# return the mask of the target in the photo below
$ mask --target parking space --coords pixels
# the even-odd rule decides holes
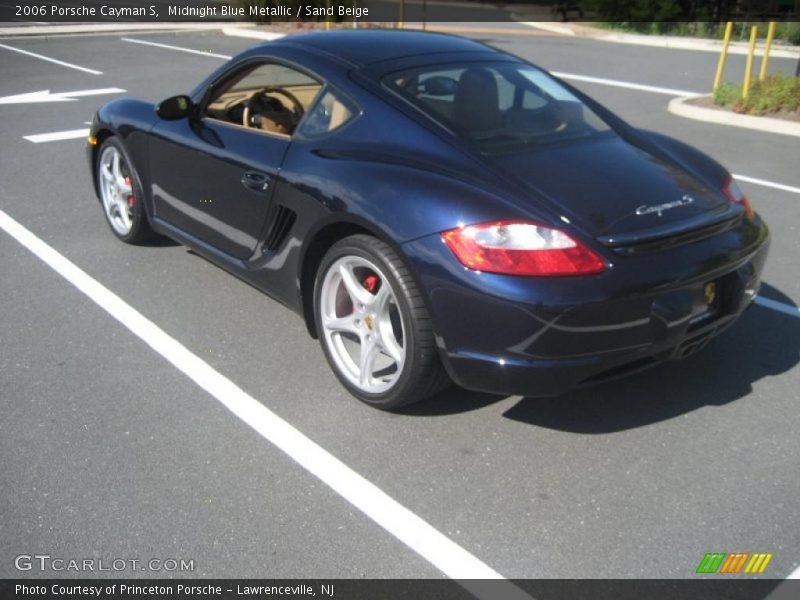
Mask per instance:
[[[305,577],[310,570],[321,577],[390,577],[437,576],[434,568],[371,523],[320,482],[270,445],[184,376],[16,242],[4,235],[0,240],[5,284],[0,291],[3,317],[0,329],[4,345],[0,360],[1,411],[0,449],[5,465],[0,476],[4,508],[0,532],[3,540],[2,577],[13,577],[13,555],[46,549],[56,555],[172,558],[194,560],[195,568],[179,576],[256,578],[263,576],[266,563],[283,577]],[[207,331],[200,340],[183,339],[202,358],[220,357],[222,340],[211,340]],[[127,258],[105,253],[102,261],[115,263],[117,271],[130,270]],[[89,238],[83,243],[104,254],[105,247]],[[241,293],[229,303],[241,302]],[[67,237],[81,233],[62,231]]]
[[[363,407],[338,384],[300,317],[180,246],[165,242],[137,248],[119,244],[108,230],[91,188],[82,139],[32,143],[22,136],[80,129],[102,103],[119,94],[84,95],[73,101],[1,104],[0,208],[254,398],[470,554],[506,577],[690,577],[708,551],[761,551],[775,553],[766,576],[785,578],[800,562],[797,407],[800,396],[800,317],[763,306],[753,306],[737,325],[696,356],[616,382],[550,399],[503,398],[454,389],[396,415]],[[197,577],[439,577],[437,568],[274,447],[9,236],[0,231],[2,317],[0,451],[8,468],[1,471],[0,576],[14,577],[13,555],[43,548],[53,555],[160,556],[195,558]],[[187,91],[225,59],[123,40],[117,35],[3,41],[7,45],[103,72],[98,76],[0,48],[0,97],[44,90],[59,92],[112,88],[151,101]],[[678,137],[716,157],[736,173],[799,188],[797,139],[684,120],[665,111],[669,96],[594,83],[572,82],[636,125]],[[494,38],[489,41],[555,71],[703,92],[714,55],[539,36]],[[749,183],[741,184],[771,226],[774,242],[762,293],[790,310],[800,297],[797,269],[800,194]],[[250,41],[211,33],[131,35],[134,39],[228,56],[251,45]]]

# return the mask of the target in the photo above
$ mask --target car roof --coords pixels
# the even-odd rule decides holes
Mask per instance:
[[[422,55],[462,52],[497,52],[484,44],[460,37],[437,33],[401,30],[361,29],[363,30],[340,30],[293,35],[280,40],[262,45],[264,49],[278,45],[299,47],[316,52],[335,56],[356,66],[361,66],[386,61]]]

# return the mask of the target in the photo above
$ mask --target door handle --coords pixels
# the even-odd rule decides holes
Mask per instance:
[[[244,173],[241,180],[242,185],[251,190],[259,193],[263,193],[267,191],[271,182],[270,177],[263,173],[253,171],[249,171]]]

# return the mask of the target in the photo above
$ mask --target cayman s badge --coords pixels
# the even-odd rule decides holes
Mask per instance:
[[[694,202],[694,198],[686,193],[681,199],[672,202],[651,206],[642,205],[635,210],[635,214],[640,216],[655,213],[660,217],[664,211],[675,208],[688,205]]]

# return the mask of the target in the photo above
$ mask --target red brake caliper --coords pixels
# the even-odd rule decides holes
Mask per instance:
[[[380,280],[379,280],[378,276],[374,275],[368,275],[363,281],[363,285],[370,293],[374,293],[377,287]]]
[[[135,202],[135,198],[132,194],[127,197],[127,200],[128,206],[132,207]],[[132,188],[132,181],[131,177],[125,177],[124,181],[127,186]]]

